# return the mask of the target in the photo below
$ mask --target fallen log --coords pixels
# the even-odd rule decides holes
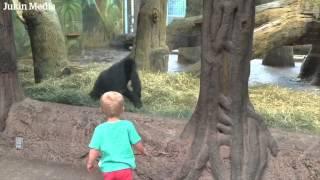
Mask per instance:
[[[254,34],[253,58],[261,58],[272,49],[287,45],[296,45],[311,44],[320,41],[320,23],[316,19],[314,14],[312,14],[308,11],[304,11],[303,7],[300,7],[304,0],[282,0],[256,6],[256,22]],[[196,16],[190,17],[184,19],[176,20],[167,27],[167,44],[170,50],[179,48],[180,47],[192,47],[200,45],[200,40],[202,20],[202,16]]]

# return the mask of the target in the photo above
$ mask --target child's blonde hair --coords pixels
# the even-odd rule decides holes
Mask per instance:
[[[124,100],[123,96],[119,93],[117,92],[111,91],[105,93],[101,96],[100,101],[101,108],[104,114],[105,114],[109,117],[119,117],[123,111],[124,105],[123,106]]]

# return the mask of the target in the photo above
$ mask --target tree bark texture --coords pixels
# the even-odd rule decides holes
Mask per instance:
[[[157,59],[151,59],[154,57],[159,57],[159,52],[166,52],[162,55],[165,56],[168,54],[168,49],[166,45],[166,26],[167,4],[167,0],[155,0],[151,1],[147,0],[142,1],[138,17],[138,24],[137,31],[134,48],[132,54],[139,68],[143,70],[159,69],[161,72],[161,68],[157,68],[156,63],[151,63],[159,60]],[[156,52],[157,56],[153,55]]]
[[[223,1],[215,0],[204,0],[204,16],[202,28],[202,53],[200,83],[200,92],[198,101],[195,112],[186,126],[182,134],[182,139],[188,142],[192,141],[190,150],[181,168],[177,170],[173,177],[176,180],[194,180],[199,179],[204,168],[209,164],[213,178],[216,180],[261,180],[268,162],[269,149],[274,157],[278,151],[277,145],[266,126],[263,119],[255,112],[249,100],[248,93],[248,82],[253,35],[255,8],[255,0],[227,0]],[[225,146],[230,147],[230,163],[225,163],[221,156],[221,149]],[[231,166],[230,172],[227,168]]]
[[[311,80],[311,84],[320,86],[320,45],[318,44],[313,44],[311,49],[308,55],[305,59],[301,67],[300,71],[299,78],[306,80]]]
[[[276,67],[291,67],[295,66],[294,60],[293,57],[293,47],[291,46],[285,46],[281,47],[274,49],[267,53],[263,60],[262,64],[264,65]]]
[[[25,20],[30,38],[31,45],[33,57],[34,67],[34,72],[35,82],[38,83],[45,79],[53,76],[57,76],[61,71],[63,67],[67,66],[67,50],[64,37],[60,23],[57,14],[55,10],[48,10],[44,11],[40,10],[26,10],[22,13]],[[29,5],[29,3],[47,3],[52,4],[51,0],[20,0],[20,2]]]
[[[11,11],[4,11],[3,8],[4,3],[0,3],[0,131],[3,131],[5,127],[5,122],[7,118],[9,109],[13,103],[17,102],[23,98],[23,94],[18,82],[16,60],[16,51],[14,43],[14,38],[12,20]],[[6,2],[10,2],[7,0],[3,1]]]

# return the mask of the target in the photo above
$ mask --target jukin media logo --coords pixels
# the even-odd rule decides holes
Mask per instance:
[[[4,2],[3,10],[13,10],[11,11],[18,10],[33,10],[44,11],[48,11],[55,10],[55,5],[51,3],[47,2],[41,3],[33,3],[23,4],[19,3],[15,4],[16,3],[10,3]]]

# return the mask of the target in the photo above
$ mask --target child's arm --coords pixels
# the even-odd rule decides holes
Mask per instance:
[[[147,155],[147,153],[145,151],[144,147],[142,143],[141,138],[136,129],[133,123],[130,123],[129,126],[129,138],[130,142],[133,146],[135,151],[139,154],[143,155]]]
[[[134,148],[139,154],[146,155],[144,148],[144,147],[141,141],[137,142],[139,143],[134,144]]]
[[[98,150],[94,149],[90,149],[89,154],[88,160],[87,163],[87,168],[88,172],[92,172],[92,171],[94,168],[94,163],[97,158],[100,154],[100,152]]]

